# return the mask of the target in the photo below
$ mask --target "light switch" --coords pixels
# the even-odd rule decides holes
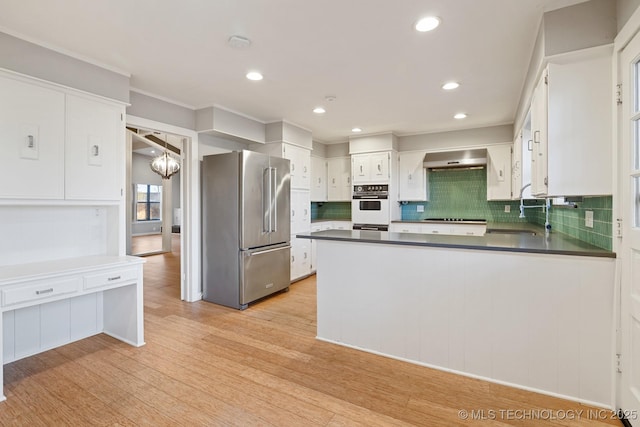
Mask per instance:
[[[416,206],[417,212],[424,212],[424,206],[422,205],[418,205]]]
[[[505,205],[504,208],[504,212],[506,213],[510,213],[510,207],[512,206],[508,205]]]
[[[593,228],[593,211],[585,211],[585,226],[589,228]]]

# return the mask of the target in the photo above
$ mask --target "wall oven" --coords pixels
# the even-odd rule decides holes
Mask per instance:
[[[387,231],[390,220],[390,210],[388,189],[388,185],[357,185],[353,187],[352,210],[352,220],[354,230],[370,229],[374,230]]]

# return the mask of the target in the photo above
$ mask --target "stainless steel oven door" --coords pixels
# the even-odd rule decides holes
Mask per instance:
[[[360,224],[389,224],[390,220],[390,216],[389,199],[352,199],[352,222]]]

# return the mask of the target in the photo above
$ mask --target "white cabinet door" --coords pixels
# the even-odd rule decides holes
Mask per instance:
[[[423,233],[422,224],[416,223],[391,223],[389,230],[390,232],[413,233]]]
[[[301,278],[310,274],[311,270],[311,254],[309,242],[309,239],[303,239],[292,237],[291,242],[291,266],[290,277],[292,281]]]
[[[352,155],[352,164],[353,182],[354,184],[369,183],[370,179],[370,158],[369,154],[362,154],[358,155]]]
[[[423,165],[425,152],[403,152],[398,155],[399,175],[399,201],[428,201],[428,193],[427,172]]]
[[[328,174],[327,169],[327,162],[325,159],[317,157],[311,157],[311,201],[327,201],[327,189],[328,191],[327,178]]]
[[[349,157],[343,158],[332,158],[327,160],[328,178],[328,188],[327,201],[350,201],[352,193],[351,188],[351,163]]]
[[[121,172],[123,167],[124,133],[123,108],[103,103],[99,101],[73,95],[66,95],[66,102],[65,175],[65,198],[73,200],[120,200],[123,187],[123,176]]]
[[[385,152],[383,153],[376,153],[370,154],[370,179],[372,183],[388,183],[390,180],[390,152]]]
[[[310,150],[288,144],[283,144],[282,151],[282,156],[290,161],[291,187],[298,189],[310,189],[310,174],[311,170],[310,163]]]
[[[310,192],[305,190],[292,190],[290,202],[291,208],[291,234],[306,232],[310,231]]]
[[[611,99],[611,58],[608,54],[585,60],[548,64],[533,94],[531,108],[533,149],[532,168],[532,195],[545,197],[601,195],[612,194],[612,151],[610,142],[612,129],[612,102],[601,101]]]
[[[547,70],[545,70],[534,90],[531,102],[531,121],[532,143],[533,147],[531,169],[531,193],[535,196],[543,196],[547,194],[547,92],[547,86],[546,82],[547,78]]]
[[[331,229],[340,230],[351,230],[352,228],[352,222],[348,221],[333,221],[331,225]]]
[[[511,160],[512,143],[503,145],[489,146],[487,149],[487,200],[509,200],[512,198],[511,187]]]
[[[7,78],[0,78],[0,139],[3,149],[3,154],[0,184],[0,197],[13,198],[62,199],[64,195],[64,94],[53,90]]]
[[[369,153],[352,155],[352,163],[353,183],[356,184],[383,183],[388,183],[390,179],[391,168],[390,164],[391,154],[390,152],[380,152],[378,153]]]

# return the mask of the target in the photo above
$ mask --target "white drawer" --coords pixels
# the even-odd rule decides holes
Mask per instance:
[[[138,277],[137,273],[137,269],[126,269],[122,270],[113,270],[106,272],[84,276],[84,290],[92,289],[120,284],[125,282],[136,281]]]
[[[80,277],[69,278],[47,281],[41,281],[34,283],[7,288],[2,290],[2,303],[3,307],[35,301],[39,304],[43,302],[43,300],[61,295],[74,293],[79,291]]]

